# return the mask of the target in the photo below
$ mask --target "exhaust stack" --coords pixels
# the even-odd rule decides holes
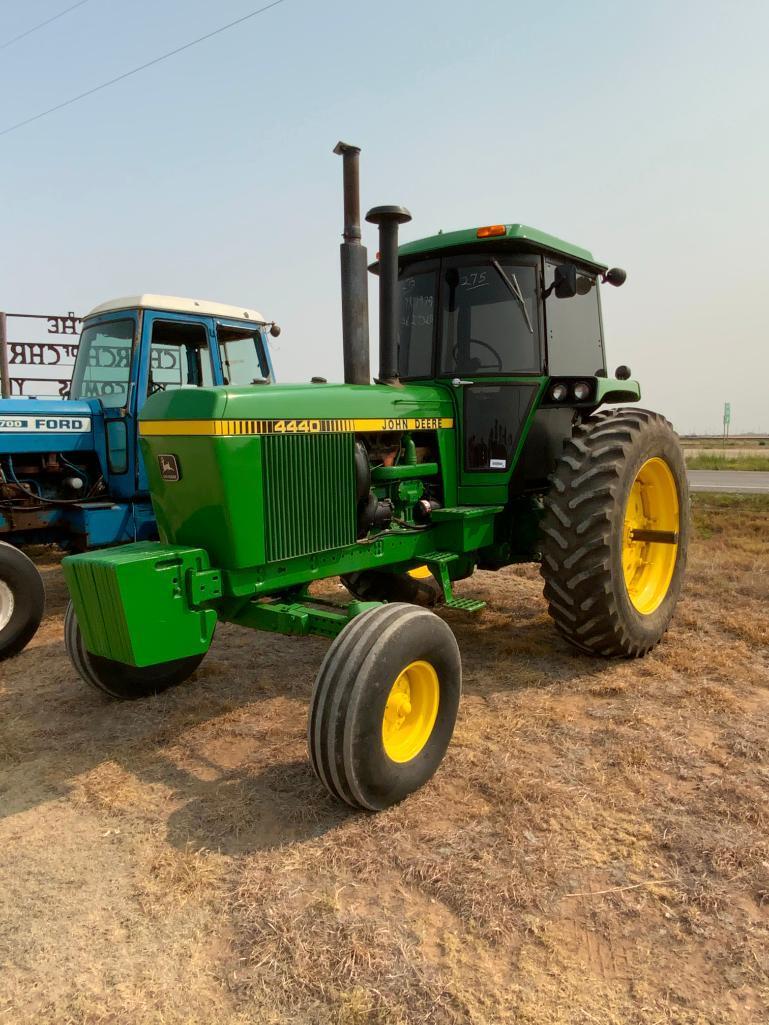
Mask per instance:
[[[398,290],[398,226],[412,220],[411,215],[405,208],[397,206],[379,206],[370,210],[366,216],[368,222],[379,226],[379,375],[377,379],[379,383],[395,385],[399,384],[398,359],[399,325]]]
[[[344,223],[344,240],[340,247],[343,355],[344,367],[344,382],[352,384],[370,384],[368,312],[367,252],[361,241],[359,167],[360,148],[340,141],[334,149],[334,153],[343,156]]]

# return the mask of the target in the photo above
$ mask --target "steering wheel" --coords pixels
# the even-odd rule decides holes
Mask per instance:
[[[503,368],[503,364],[502,357],[495,348],[483,340],[470,338],[469,342],[469,346],[477,345],[488,350],[492,355],[496,363],[495,366],[484,364],[479,364],[472,370],[488,369],[502,372]],[[459,343],[454,348],[452,356],[456,367],[458,363],[459,351]],[[466,370],[462,372],[473,372]]]

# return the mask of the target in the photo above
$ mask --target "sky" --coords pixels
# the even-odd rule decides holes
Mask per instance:
[[[666,414],[681,433],[720,431],[724,401],[732,402],[732,432],[769,431],[769,335],[764,318],[769,290],[769,64],[766,59],[769,7],[765,1],[519,3],[512,0],[284,0],[280,5],[191,49],[0,139],[0,310],[83,312],[108,298],[142,292],[188,295],[255,307],[284,328],[272,348],[276,371],[282,381],[341,377],[338,245],[341,232],[341,162],[331,151],[339,138],[362,147],[362,210],[384,203],[405,204],[415,219],[402,230],[403,241],[447,230],[501,222],[524,222],[588,248],[601,260],[628,270],[625,287],[602,289],[609,367],[627,363],[642,385],[643,405]],[[67,0],[0,0],[0,130],[255,10],[259,0],[90,0],[10,47],[2,43],[71,5]],[[376,340],[376,288],[371,289],[371,348]],[[376,251],[375,228],[367,226],[364,241]]]

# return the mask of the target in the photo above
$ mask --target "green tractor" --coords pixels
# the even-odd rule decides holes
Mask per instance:
[[[607,375],[598,282],[621,285],[626,275],[599,262],[588,251],[517,223],[448,232],[398,247],[398,226],[411,218],[402,207],[376,207],[366,217],[379,228],[380,362],[374,385],[368,367],[367,261],[359,224],[358,149],[340,143],[335,150],[344,157],[345,229],[341,249],[345,383],[180,389],[150,397],[141,414],[140,433],[161,540],[67,557],[63,567],[72,598],[65,622],[66,649],[83,680],[123,700],[150,695],[188,679],[206,655],[219,620],[283,634],[314,634],[332,638],[310,700],[308,742],[313,768],[330,793],[354,807],[382,810],[422,786],[439,767],[454,729],[461,689],[461,655],[448,623],[422,604],[440,600],[446,607],[476,613],[484,602],[454,595],[454,581],[515,563],[540,562],[550,612],[560,634],[582,651],[606,657],[640,657],[657,644],[669,625],[683,581],[689,525],[686,474],[677,435],[660,414],[613,403],[636,402],[641,391],[625,366]],[[313,581],[340,576],[352,594],[349,603],[334,603],[309,591]]]

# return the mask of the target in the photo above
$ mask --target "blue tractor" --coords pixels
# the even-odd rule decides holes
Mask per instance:
[[[159,391],[203,386],[269,384],[274,379],[267,341],[268,334],[277,335],[281,329],[254,310],[205,301],[157,295],[144,295],[113,300],[99,305],[85,316],[68,398],[0,398],[0,660],[18,652],[33,638],[43,616],[45,595],[41,576],[21,547],[53,542],[72,552],[157,537],[145,470],[137,443],[137,419],[146,398]]]

